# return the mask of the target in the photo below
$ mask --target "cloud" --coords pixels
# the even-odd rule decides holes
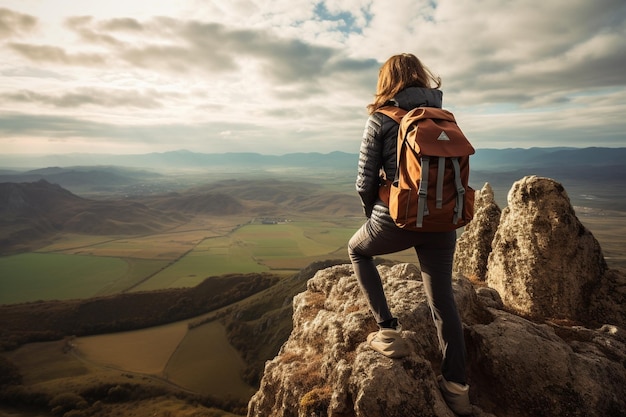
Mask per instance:
[[[626,45],[623,41],[626,37],[626,3],[618,0],[601,0],[597,2],[575,1],[529,2],[525,8],[517,7],[515,3],[491,0],[483,5],[483,13],[477,12],[471,2],[441,2],[433,15],[434,19],[423,33],[438,41],[449,50],[434,59],[437,66],[445,70],[444,83],[451,92],[463,94],[463,101],[471,94],[478,93],[478,102],[506,102],[512,99],[517,103],[532,102],[536,96],[559,93],[564,98],[581,89],[626,85],[626,76],[621,69],[626,63]],[[454,58],[453,66],[444,60]],[[445,25],[446,31],[439,30]]]
[[[0,8],[0,39],[4,39],[9,38],[30,32],[36,28],[37,24],[37,19],[30,15],[20,13],[4,8]]]
[[[62,81],[66,81],[71,78],[61,73],[44,69],[27,66],[21,66],[19,67],[11,67],[0,71],[0,76],[13,77],[25,77],[39,79],[44,79],[48,78]]]
[[[114,47],[123,45],[123,42],[107,33],[108,30],[114,31],[125,30],[129,28],[139,29],[142,27],[138,26],[133,27],[133,23],[139,25],[138,22],[131,19],[115,19],[108,23],[108,25],[99,25],[103,27],[104,31],[99,31],[89,27],[93,22],[93,17],[89,16],[81,16],[79,17],[71,17],[66,20],[66,26],[71,30],[75,31],[80,37],[84,41],[88,43],[107,44]]]
[[[147,143],[157,143],[164,140],[170,140],[178,135],[181,130],[186,133],[196,132],[195,137],[205,126],[194,127],[163,124],[149,125],[125,125],[113,124],[60,116],[38,116],[18,114],[5,114],[0,117],[0,132],[7,135],[18,136],[34,135],[55,138],[65,138],[69,140],[77,138],[85,138],[104,139],[122,142],[132,139]]]
[[[358,137],[348,145],[337,143],[335,137],[328,137],[324,126],[304,126],[297,124],[277,130],[271,126],[261,126],[243,121],[236,123],[229,121],[193,124],[181,123],[121,124],[90,121],[66,116],[41,116],[18,114],[0,114],[0,138],[5,148],[11,143],[31,137],[42,138],[46,141],[63,142],[70,146],[83,147],[91,143],[94,149],[104,141],[109,146],[116,144],[123,146],[133,143],[148,146],[151,151],[162,151],[171,149],[170,143],[176,143],[176,149],[191,147],[197,149],[197,142],[203,142],[201,151],[218,153],[233,151],[255,152],[269,154],[296,152],[309,148],[323,153],[338,150],[358,152]],[[277,152],[273,142],[281,143],[282,152]],[[354,125],[347,132],[354,132]],[[343,128],[338,133],[346,133]]]
[[[104,55],[92,53],[67,53],[65,49],[60,47],[45,45],[36,45],[24,43],[7,43],[9,48],[34,62],[89,66],[99,66],[106,63],[106,58]]]
[[[71,52],[59,46],[12,43],[8,45],[11,49],[34,62],[46,62],[76,66],[96,67],[105,64],[112,65],[114,59],[136,68],[175,73],[203,73],[208,75],[237,72],[245,75],[246,68],[242,62],[254,65],[259,71],[260,76],[278,85],[303,83],[313,87],[320,78],[330,78],[336,73],[352,72],[352,79],[365,72],[372,74],[380,64],[372,58],[358,59],[346,57],[342,50],[313,44],[298,39],[278,37],[269,29],[241,29],[228,27],[219,23],[177,20],[172,18],[160,17],[144,22],[131,19],[116,19],[99,21],[89,16],[67,18],[66,26],[77,34],[85,46],[100,47],[102,52]]]
[[[33,130],[2,127],[6,138],[74,135],[120,143],[145,143],[149,135],[151,146],[178,147],[183,141],[186,148],[201,150],[232,146],[254,150],[356,150],[367,115],[364,108],[373,97],[379,66],[392,54],[411,51],[443,79],[444,105],[454,111],[479,146],[550,145],[588,142],[591,134],[600,143],[614,144],[623,139],[626,86],[626,3],[621,0],[529,0],[522,2],[487,0],[476,2],[449,0],[395,0],[392,8],[388,2],[364,0],[297,0],[208,2],[196,0],[156,3],[147,11],[130,2],[111,0],[107,7],[96,1],[66,2],[53,20],[41,11],[36,13],[14,0],[16,10],[0,9],[0,51],[6,59],[0,66],[0,106],[13,111],[2,120],[14,126],[32,122]]]
[[[253,62],[267,79],[277,84],[286,84],[308,82],[314,83],[316,79],[330,77],[336,72],[350,71],[355,72],[375,70],[379,64],[373,59],[354,59],[346,58],[343,51],[335,48],[320,46],[294,38],[284,38],[276,35],[269,29],[245,29],[231,28],[221,24],[195,21],[181,21],[168,18],[158,18],[141,25],[142,34],[162,41],[122,49],[118,53],[126,61],[140,67],[163,67],[177,71],[193,70],[201,72],[218,73],[244,70],[241,61]],[[102,22],[101,27],[112,28],[111,22]],[[139,28],[137,21],[134,28]]]
[[[130,90],[124,90],[116,91],[93,88],[82,88],[75,91],[64,93],[59,95],[49,94],[44,94],[30,90],[22,90],[12,93],[7,93],[0,95],[0,99],[18,103],[27,103],[37,105],[41,104],[59,108],[76,108],[88,105],[100,106],[110,108],[116,107],[129,108],[138,108],[151,109],[163,107],[158,97],[160,94],[154,91],[145,92]]]

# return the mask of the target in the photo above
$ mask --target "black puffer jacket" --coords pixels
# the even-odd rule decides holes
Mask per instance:
[[[396,171],[396,152],[398,124],[388,116],[375,112],[368,118],[361,143],[356,188],[360,196],[365,214],[369,218],[379,223],[394,224],[387,207],[378,197],[378,191],[380,184],[381,169],[385,172],[386,178],[393,179]],[[442,107],[442,91],[437,89],[410,87],[400,92],[387,104],[397,106],[409,111],[416,107]]]

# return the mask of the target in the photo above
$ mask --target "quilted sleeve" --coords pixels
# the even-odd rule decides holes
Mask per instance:
[[[378,191],[380,183],[380,169],[382,165],[383,156],[382,117],[381,113],[375,113],[370,115],[366,123],[360,148],[356,184],[356,189],[360,197],[366,217],[370,217],[375,203],[378,197]]]

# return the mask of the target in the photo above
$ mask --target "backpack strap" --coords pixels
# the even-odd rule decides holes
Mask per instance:
[[[453,219],[453,223],[457,224],[461,217],[463,212],[464,198],[465,194],[465,190],[462,183],[460,175],[460,166],[458,158],[454,157],[455,158],[451,158],[454,168],[455,184],[457,192],[457,197],[456,202],[455,213]]]
[[[444,170],[445,172],[446,158],[444,157],[438,157],[438,170],[437,174],[436,193],[436,208],[442,208],[443,194]]]
[[[426,203],[427,199],[427,186],[429,178],[429,170],[430,158],[427,156],[422,156],[420,161],[421,167],[421,176],[420,183],[418,191],[418,199],[417,214],[416,227],[421,228],[423,225],[423,220],[424,216],[428,215],[428,208]]]
[[[399,107],[393,106],[383,106],[375,111],[383,114],[386,115],[396,121],[399,125],[401,121],[403,116],[407,113],[409,113],[407,111]]]
[[[408,114],[408,111],[399,107],[393,106],[384,106],[376,110],[376,111],[389,117],[395,121],[398,125],[397,148],[396,168],[396,172],[395,177],[393,181],[394,183],[398,180],[400,160],[401,160],[401,152],[405,152],[406,139],[400,136],[400,124],[404,115]]]

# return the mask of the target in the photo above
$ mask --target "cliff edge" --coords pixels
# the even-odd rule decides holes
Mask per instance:
[[[470,393],[475,416],[519,417],[558,416],[626,416],[626,367],[626,333],[624,329],[624,274],[607,269],[597,241],[578,223],[573,210],[562,204],[538,204],[544,194],[540,189],[560,188],[551,180],[528,176],[513,187],[508,199],[519,197],[525,206],[503,210],[500,220],[492,214],[477,217],[467,229],[493,230],[493,241],[485,243],[484,233],[475,233],[476,239],[462,237],[455,264],[454,293],[463,320],[468,353]],[[436,379],[440,356],[438,342],[418,268],[411,264],[378,266],[391,309],[401,320],[412,354],[402,359],[389,359],[367,348],[364,340],[376,327],[350,265],[338,265],[320,271],[308,281],[306,290],[293,298],[293,331],[275,358],[267,362],[260,387],[249,403],[247,417],[368,417],[455,416],[447,407],[438,389]],[[563,243],[579,249],[572,256],[585,258],[575,261],[552,261],[550,256]],[[483,252],[470,263],[472,281],[463,275],[463,259],[470,259],[478,249]],[[580,268],[590,261],[589,276],[580,277]],[[552,194],[558,199],[568,199],[564,190]],[[530,249],[540,247],[544,258],[536,259],[539,252]],[[557,281],[545,287],[534,283],[551,282]],[[584,290],[570,288],[582,283]],[[488,197],[478,204],[492,203]],[[532,290],[522,293],[524,285]],[[512,235],[518,246],[511,244]],[[490,220],[491,226],[481,223]]]

